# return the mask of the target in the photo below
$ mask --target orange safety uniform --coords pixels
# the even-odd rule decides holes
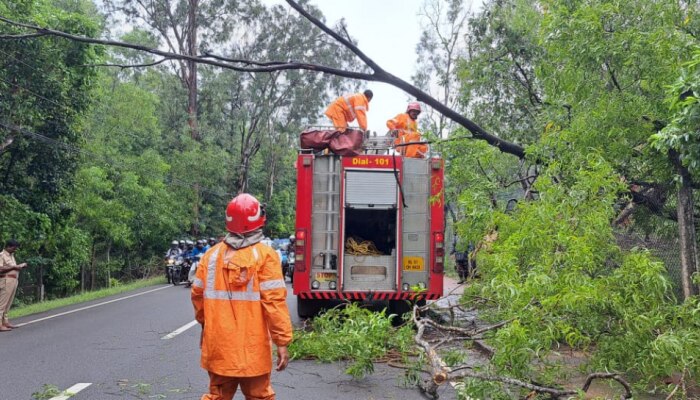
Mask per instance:
[[[292,340],[292,327],[286,302],[286,286],[281,272],[279,255],[270,247],[260,243],[235,250],[222,241],[206,252],[198,265],[191,293],[196,319],[203,327],[201,346],[201,366],[209,372],[211,377],[211,387],[221,387],[219,393],[211,392],[202,399],[231,399],[239,383],[246,397],[274,399],[269,377],[272,369],[271,341],[280,346],[287,346]]]
[[[394,118],[387,121],[386,125],[391,130],[398,130],[398,136],[394,144],[400,144],[423,141],[417,127],[417,121],[412,119],[407,113],[401,113]],[[397,147],[397,151],[406,157],[417,158],[424,158],[427,153],[428,149],[425,144],[417,144]]]
[[[339,130],[343,131],[348,127],[348,123],[357,119],[359,127],[363,130],[367,130],[367,118],[366,114],[369,109],[369,101],[363,93],[357,93],[355,94],[342,96],[338,98],[332,103],[328,107],[325,112],[325,115],[330,118],[335,128]]]

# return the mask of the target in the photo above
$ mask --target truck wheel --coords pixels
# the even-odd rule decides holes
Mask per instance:
[[[297,296],[297,313],[300,318],[310,318],[314,317],[319,313],[322,306],[323,305],[322,300],[310,299],[302,299]]]
[[[405,321],[404,316],[407,313],[411,312],[413,308],[413,303],[409,301],[405,300],[390,300],[388,310],[387,310],[389,314],[394,314],[397,316],[392,319],[392,323],[396,326],[401,324]]]

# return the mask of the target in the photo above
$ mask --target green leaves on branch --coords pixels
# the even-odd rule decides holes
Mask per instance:
[[[623,252],[617,247],[610,222],[614,214],[613,204],[625,188],[609,164],[592,154],[581,169],[557,164],[550,165],[534,186],[540,193],[540,201],[521,203],[512,214],[496,213],[494,225],[499,238],[479,254],[482,279],[469,289],[471,293],[494,301],[495,306],[484,309],[484,314],[495,320],[518,319],[499,331],[491,341],[497,351],[492,363],[501,371],[522,378],[540,379],[544,370],[535,365],[550,365],[552,350],[561,344],[592,352],[591,368],[614,370],[634,374],[645,382],[687,368],[693,377],[700,373],[697,364],[687,363],[700,357],[697,329],[700,323],[700,312],[688,311],[697,308],[697,302],[680,306],[676,305],[664,265],[643,251]]]
[[[312,331],[296,331],[295,338],[289,349],[291,357],[297,359],[308,357],[316,358],[322,362],[331,362],[341,360],[346,360],[350,363],[345,372],[358,379],[374,371],[373,361],[385,355],[391,350],[397,350],[406,353],[412,343],[413,331],[410,326],[406,325],[396,330],[392,327],[391,318],[397,318],[392,315],[386,315],[385,311],[375,312],[362,307],[354,302],[342,308],[336,308],[329,310],[312,321]]]
[[[667,101],[671,115],[670,123],[658,133],[651,137],[652,146],[664,154],[670,150],[674,150],[679,154],[681,162],[685,165],[694,176],[700,172],[700,47],[696,47],[692,54],[692,59],[683,65],[679,78],[672,84],[667,87]]]

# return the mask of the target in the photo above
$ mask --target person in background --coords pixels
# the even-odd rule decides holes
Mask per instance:
[[[16,327],[8,320],[8,314],[14,299],[17,290],[19,273],[21,270],[27,267],[27,263],[17,264],[14,255],[15,252],[20,246],[19,242],[13,239],[11,239],[6,242],[3,250],[0,254],[0,332],[10,331]]]
[[[202,239],[200,239],[196,241],[196,245],[192,251],[192,256],[195,257],[202,255],[206,252],[206,241]]]
[[[173,240],[170,247],[166,253],[165,255],[166,259],[168,257],[174,256],[176,257],[181,255],[182,251],[179,246],[179,242],[177,240]]]
[[[182,251],[179,246],[179,242],[177,240],[173,240],[170,247],[166,253],[165,255],[166,261],[167,263],[167,259],[171,257],[177,258],[182,256]],[[168,267],[166,263],[165,268],[165,273],[168,284],[172,282],[171,277],[168,271]]]
[[[275,394],[271,385],[272,357],[271,341],[277,348],[276,371],[285,370],[289,360],[287,347],[292,340],[292,326],[286,302],[286,285],[279,267],[280,261],[276,252],[270,247],[261,243],[263,236],[262,230],[266,220],[263,208],[256,198],[249,194],[243,193],[231,200],[226,209],[226,227],[229,234],[203,256],[190,292],[196,319],[202,326],[201,347],[201,366],[208,371],[210,379],[209,393],[202,396],[201,400],[231,400],[239,386],[246,399],[275,400]]]
[[[454,254],[455,254],[455,260],[456,268],[459,278],[458,284],[462,284],[467,280],[469,272],[468,267],[468,252],[461,250],[456,250]]]
[[[188,274],[188,285],[190,285],[194,280],[197,268],[202,257],[210,247],[206,246],[207,243],[205,239],[200,239],[196,241],[196,245],[190,254],[190,259],[191,263]]]
[[[429,150],[425,144],[405,145],[404,144],[415,142],[421,142],[422,139],[417,126],[417,119],[421,111],[421,105],[417,102],[412,102],[408,104],[406,112],[399,114],[392,119],[387,121],[386,125],[393,133],[396,138],[395,145],[400,145],[395,148],[399,153],[407,157],[414,158],[424,158]]]
[[[348,124],[356,119],[361,130],[366,131],[368,127],[367,122],[367,113],[369,110],[369,103],[373,97],[373,93],[370,89],[363,92],[341,96],[331,103],[325,111],[325,115],[331,120],[334,127],[340,131],[344,131],[348,128]]]

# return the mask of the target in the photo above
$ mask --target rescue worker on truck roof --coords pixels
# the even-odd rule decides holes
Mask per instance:
[[[226,227],[229,233],[222,242],[215,245],[202,257],[193,282],[191,295],[197,321],[202,325],[201,350],[201,366],[208,371],[210,379],[209,393],[203,396],[201,400],[231,400],[239,385],[246,399],[274,400],[276,396],[271,386],[271,372],[272,368],[271,341],[277,346],[276,371],[285,370],[289,360],[287,346],[292,340],[292,326],[286,302],[286,288],[277,252],[260,242],[264,237],[262,231],[266,219],[263,208],[255,197],[248,194],[240,194],[229,203],[226,210]]]
[[[396,139],[395,142],[396,146],[402,144],[395,149],[404,156],[414,158],[424,158],[429,150],[425,144],[407,145],[403,145],[404,143],[418,142],[423,141],[417,127],[417,120],[418,116],[421,112],[421,105],[417,102],[412,102],[408,104],[406,112],[399,114],[392,119],[387,121],[386,125],[390,130],[395,132]]]
[[[367,116],[366,114],[369,109],[369,103],[373,97],[373,92],[370,90],[366,90],[362,93],[358,93],[341,96],[328,106],[324,114],[330,118],[335,128],[340,131],[344,131],[348,128],[348,123],[352,122],[356,119],[361,130],[367,131]]]

